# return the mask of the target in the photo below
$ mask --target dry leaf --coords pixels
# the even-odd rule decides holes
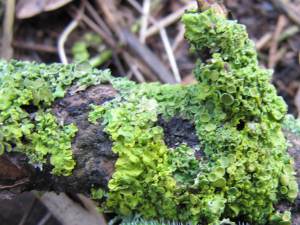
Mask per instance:
[[[46,11],[51,11],[59,8],[74,0],[19,0],[16,7],[16,17],[19,19],[23,19],[32,17]]]

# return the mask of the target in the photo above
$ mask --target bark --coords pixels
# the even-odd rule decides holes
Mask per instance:
[[[88,113],[90,110],[90,104],[101,104],[114,98],[116,91],[110,86],[100,85],[89,88],[85,91],[78,92],[74,94],[69,94],[77,90],[70,90],[68,94],[62,99],[55,102],[52,108],[53,112],[57,117],[60,123],[67,124],[73,123],[77,125],[78,131],[72,143],[72,149],[76,162],[76,166],[73,172],[72,176],[55,176],[51,174],[51,168],[50,164],[43,165],[42,170],[29,164],[26,156],[19,153],[6,153],[0,157],[0,199],[10,198],[22,191],[37,190],[78,193],[88,193],[92,185],[105,188],[114,170],[114,166],[117,156],[111,150],[112,144],[107,134],[103,132],[103,126],[97,126],[88,122]]]
[[[112,143],[108,135],[103,131],[104,127],[100,125],[94,125],[88,122],[88,114],[90,110],[90,104],[102,104],[113,99],[117,93],[115,89],[108,85],[98,85],[83,91],[70,90],[68,94],[62,99],[55,102],[52,108],[53,112],[61,123],[67,124],[71,123],[75,123],[78,128],[77,134],[73,141],[72,146],[75,159],[77,163],[72,175],[68,177],[60,176],[55,176],[51,174],[51,166],[47,163],[42,170],[33,167],[28,161],[25,155],[12,152],[6,153],[0,157],[0,199],[9,199],[24,191],[37,190],[88,194],[92,185],[106,189],[109,181],[114,171],[114,165],[118,156],[112,152]],[[191,122],[174,116],[168,123],[159,117],[158,125],[163,126],[166,144],[170,147],[176,146],[176,144],[184,142],[193,147],[199,143],[194,126]],[[286,137],[290,143],[288,150],[289,154],[294,158],[297,175],[298,184],[300,184],[300,137],[293,134],[288,131],[284,131]],[[300,224],[300,216],[298,212],[300,209],[300,195],[294,203],[282,202],[276,206],[280,210],[292,208],[294,224]],[[74,94],[70,93],[77,92]]]
[[[14,195],[24,191],[37,190],[88,194],[92,186],[99,187],[106,189],[108,182],[114,171],[114,165],[118,156],[112,152],[112,143],[108,135],[103,131],[104,127],[100,125],[94,125],[88,122],[88,114],[90,110],[90,104],[95,104],[99,105],[114,98],[117,92],[110,85],[100,85],[89,88],[85,91],[78,92],[74,94],[75,90],[70,90],[66,96],[62,99],[57,101],[53,104],[52,110],[60,123],[67,124],[73,123],[77,125],[78,131],[73,141],[72,146],[73,153],[77,164],[73,172],[72,176],[55,176],[51,174],[51,165],[45,164],[41,170],[30,165],[26,156],[19,153],[6,153],[0,157],[0,198],[5,199],[13,197]],[[166,122],[161,118],[159,118],[158,125],[162,126],[164,130],[166,144],[170,147],[176,146],[176,144],[184,142],[192,147],[199,144],[194,125],[191,122],[174,116],[170,121]]]

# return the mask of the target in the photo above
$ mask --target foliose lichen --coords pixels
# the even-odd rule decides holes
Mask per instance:
[[[290,212],[276,212],[274,205],[281,200],[293,201],[297,197],[298,189],[292,160],[286,151],[287,145],[281,129],[281,124],[286,112],[286,106],[282,99],[277,96],[275,88],[269,83],[271,72],[259,67],[253,42],[248,37],[245,27],[227,19],[212,9],[200,13],[191,10],[182,17],[186,28],[186,38],[190,42],[192,51],[208,56],[204,59],[199,58],[194,73],[199,83],[185,86],[178,85],[138,84],[124,79],[112,78],[108,71],[98,71],[84,64],[63,66],[56,64],[48,66],[40,64],[12,61],[8,63],[0,60],[0,153],[14,151],[25,153],[33,164],[44,164],[49,157],[55,175],[70,175],[75,164],[71,149],[71,142],[78,128],[73,124],[60,124],[51,111],[50,106],[55,100],[64,96],[68,87],[77,85],[79,90],[108,80],[120,93],[115,99],[100,106],[91,106],[90,121],[96,124],[100,122],[105,124],[105,130],[110,136],[113,143],[113,151],[119,155],[113,176],[108,185],[109,191],[104,193],[93,186],[92,196],[97,199],[105,200],[105,210],[114,212],[123,216],[139,215],[146,219],[176,220],[184,223],[216,225],[241,218],[252,224],[290,224]],[[175,116],[190,120],[195,125],[200,145],[194,149],[183,143],[173,148],[168,148],[164,141],[163,128],[158,125],[158,118],[162,117],[167,120]],[[193,152],[200,150],[204,153],[200,159],[193,157]]]
[[[300,120],[295,118],[293,115],[287,114],[289,115],[286,115],[283,121],[282,125],[283,129],[287,130],[299,136],[300,136]]]
[[[49,108],[55,100],[64,96],[68,87],[72,85],[78,86],[82,90],[93,84],[98,84],[110,76],[109,71],[101,71],[95,70],[85,64],[71,65],[64,66],[60,64],[49,65],[25,62],[19,62],[14,60],[9,62],[0,61],[0,154],[12,151],[24,153],[29,158],[30,162],[40,167],[46,162],[48,156],[51,165],[53,166],[52,173],[56,175],[70,175],[75,165],[71,149],[71,142],[77,131],[77,127],[73,124],[60,124]]]
[[[108,185],[109,189],[106,202],[106,209],[124,216],[140,215],[145,218],[161,218],[182,221],[189,221],[193,224],[206,224],[215,225],[220,224],[223,218],[229,218],[233,221],[242,218],[252,224],[283,224],[290,223],[289,212],[276,212],[274,205],[281,200],[293,201],[297,196],[298,188],[293,167],[293,161],[286,151],[287,147],[281,128],[281,123],[286,113],[286,106],[282,98],[277,96],[275,88],[270,84],[271,72],[259,67],[254,44],[248,37],[245,27],[234,21],[228,20],[212,8],[201,13],[194,11],[186,12],[182,19],[186,28],[186,37],[193,51],[207,54],[208,58],[198,60],[194,73],[198,81],[197,84],[184,86],[176,85],[142,84],[138,85],[127,80],[111,79],[113,86],[119,90],[119,96],[112,101],[100,106],[94,106],[89,119],[94,123],[100,122],[106,125],[105,130],[110,136],[113,142],[113,150],[119,157],[115,166],[115,172]],[[176,115],[191,120],[195,125],[200,144],[199,148],[205,153],[201,159],[193,158],[193,149],[182,143],[178,148],[168,148],[164,142],[163,129],[157,125],[158,115],[168,119]]]

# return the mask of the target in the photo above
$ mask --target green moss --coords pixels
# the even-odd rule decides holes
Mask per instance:
[[[54,100],[63,97],[68,87],[72,85],[76,85],[82,89],[93,84],[98,84],[102,81],[106,80],[110,75],[108,71],[101,72],[93,69],[85,64],[63,66],[59,64],[49,65],[14,61],[8,62],[0,61],[0,153],[13,151],[25,153],[31,162],[41,168],[43,163],[47,161],[48,155],[50,163],[53,167],[52,173],[56,175],[70,175],[75,165],[71,149],[71,142],[76,133],[77,129],[74,124],[64,124],[58,121],[49,109]]]
[[[281,124],[286,112],[286,106],[281,97],[277,96],[275,88],[269,83],[271,72],[259,67],[253,42],[248,37],[245,27],[218,14],[211,9],[201,13],[190,11],[182,17],[186,28],[186,37],[195,52],[209,52],[212,58],[203,60],[199,59],[194,72],[199,83],[186,86],[174,85],[144,84],[138,85],[132,82],[118,79],[110,80],[115,88],[119,90],[120,95],[112,101],[101,106],[94,106],[89,118],[94,123],[102,121],[106,126],[105,131],[110,135],[113,142],[113,151],[119,155],[116,165],[116,170],[109,184],[109,190],[106,208],[124,216],[140,215],[146,218],[160,218],[183,221],[189,221],[194,224],[204,221],[210,225],[220,224],[223,218],[235,219],[241,217],[252,224],[267,224],[272,216],[277,215],[273,206],[279,201],[285,199],[292,201],[296,198],[298,190],[292,160],[286,151],[286,141],[281,130]],[[167,119],[175,115],[191,120],[195,125],[201,148],[205,155],[198,162],[193,156],[195,149],[188,148],[183,142],[177,149],[168,149],[164,142],[163,131],[156,123],[159,115]]]

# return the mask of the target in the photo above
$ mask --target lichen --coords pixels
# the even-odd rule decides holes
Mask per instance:
[[[49,66],[41,64],[13,61],[8,62],[0,61],[0,154],[11,151],[24,153],[29,159],[31,163],[41,168],[43,163],[47,162],[49,156],[49,162],[53,166],[52,173],[56,175],[70,175],[75,165],[71,147],[71,142],[76,133],[77,129],[74,124],[60,124],[49,108],[55,100],[64,96],[67,89],[70,85],[80,86],[81,90],[93,84],[98,84],[102,81],[107,79],[110,75],[109,71],[101,71],[95,70],[85,64],[71,65],[64,66],[60,64],[53,64]]]
[[[274,205],[281,200],[293,201],[297,197],[298,188],[293,167],[293,162],[287,151],[286,141],[281,130],[281,123],[286,113],[286,106],[282,98],[277,96],[275,88],[270,84],[271,72],[259,67],[254,44],[248,37],[245,27],[234,21],[229,20],[212,9],[201,13],[194,11],[185,12],[183,19],[186,29],[186,38],[190,42],[192,51],[209,55],[204,59],[199,58],[194,73],[199,83],[185,86],[177,85],[142,84],[138,85],[133,82],[117,79],[111,79],[111,83],[121,93],[114,100],[101,106],[94,106],[89,119],[94,123],[100,122],[105,124],[105,130],[110,136],[113,142],[113,151],[119,155],[113,176],[108,185],[109,190],[105,209],[124,216],[140,215],[145,218],[161,218],[186,222],[216,225],[221,223],[222,218],[229,218],[234,221],[241,217],[252,224],[264,224],[281,222],[290,223],[289,212],[280,213],[275,211]],[[177,115],[194,123],[200,143],[200,148],[204,155],[199,159],[193,158],[193,150],[184,143],[174,149],[168,148],[164,142],[163,131],[157,122],[159,116],[169,119]]]
[[[191,11],[185,13],[183,20],[186,27],[186,38],[190,42],[192,51],[207,57],[198,59],[194,72],[198,84],[188,85],[137,84],[126,79],[112,78],[108,71],[99,71],[85,64],[63,66],[58,64],[49,65],[12,61],[8,63],[0,60],[0,153],[13,151],[24,153],[34,165],[40,165],[49,161],[53,167],[52,173],[56,175],[71,175],[75,162],[71,149],[71,143],[77,129],[74,124],[62,124],[51,111],[51,105],[56,99],[64,97],[68,87],[73,86],[72,90],[82,91],[89,86],[109,81],[118,91],[119,95],[100,106],[92,105],[89,120],[94,124],[103,123],[113,143],[112,150],[119,156],[115,166],[115,171],[108,185],[108,191],[102,196],[103,192],[94,187],[91,191],[92,197],[104,200],[104,209],[126,217],[140,216],[146,219],[155,219],[177,221],[184,223],[218,225],[225,221],[235,221],[241,218],[252,224],[290,224],[290,212],[276,212],[274,205],[282,200],[293,201],[297,196],[298,188],[293,167],[293,161],[286,151],[287,145],[281,129],[281,124],[286,113],[286,105],[270,83],[271,72],[259,67],[253,42],[248,37],[245,27],[234,21],[229,20],[212,9],[203,12]],[[158,122],[158,118],[169,119],[176,116],[191,121],[195,126],[200,145],[191,148],[185,143],[179,143],[178,147],[169,148],[164,141],[164,133]],[[200,158],[194,156],[199,150],[203,153]]]
[[[300,120],[295,118],[293,115],[287,114],[289,115],[286,115],[283,121],[282,125],[283,129],[284,129],[293,133],[296,135],[300,136]]]

